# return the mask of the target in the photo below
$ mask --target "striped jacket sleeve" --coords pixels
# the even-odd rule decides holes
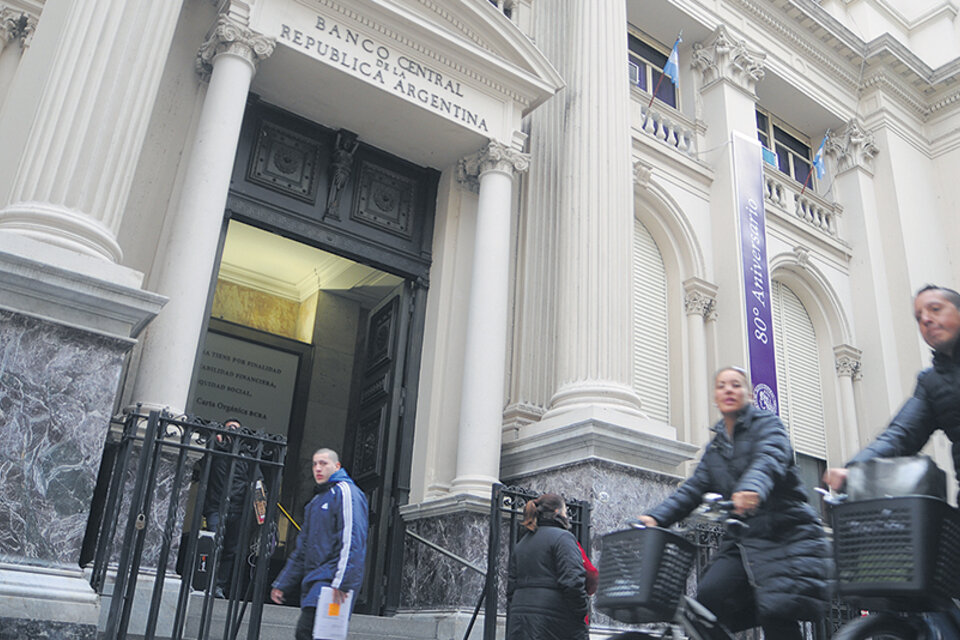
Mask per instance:
[[[337,482],[340,495],[341,535],[339,556],[336,570],[330,587],[342,590],[358,590],[362,583],[366,550],[366,541],[368,525],[368,509],[365,495],[357,486],[350,482]]]

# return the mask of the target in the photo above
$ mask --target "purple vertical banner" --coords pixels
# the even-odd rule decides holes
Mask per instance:
[[[737,210],[739,214],[741,255],[751,378],[754,386],[755,403],[762,409],[778,413],[779,407],[769,279],[764,207],[764,186],[762,162],[762,145],[755,139],[734,131],[732,138],[732,148]]]

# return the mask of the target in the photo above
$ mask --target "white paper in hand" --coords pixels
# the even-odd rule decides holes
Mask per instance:
[[[334,589],[324,586],[321,590],[318,602],[313,630],[313,638],[317,640],[346,640],[353,595],[353,591],[347,591],[344,601],[338,604],[333,601]]]

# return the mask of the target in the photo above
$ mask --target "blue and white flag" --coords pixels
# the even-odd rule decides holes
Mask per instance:
[[[829,129],[823,139],[813,159],[813,165],[816,170],[818,180],[823,178],[825,170],[823,159],[823,153],[826,142],[829,136]]]
[[[663,75],[669,77],[675,86],[678,82],[679,77],[678,60],[678,45],[682,42],[682,38],[678,35],[671,52],[663,69]]]

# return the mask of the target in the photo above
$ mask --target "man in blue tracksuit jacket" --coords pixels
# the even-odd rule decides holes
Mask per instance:
[[[284,603],[285,595],[299,582],[302,608],[295,635],[296,640],[311,640],[317,605],[322,586],[333,588],[334,603],[342,603],[348,591],[355,592],[360,588],[363,576],[368,525],[368,506],[366,497],[341,467],[337,452],[323,448],[313,454],[312,470],[315,481],[314,496],[306,507],[303,526],[297,539],[295,549],[272,586],[271,599],[278,604]]]

